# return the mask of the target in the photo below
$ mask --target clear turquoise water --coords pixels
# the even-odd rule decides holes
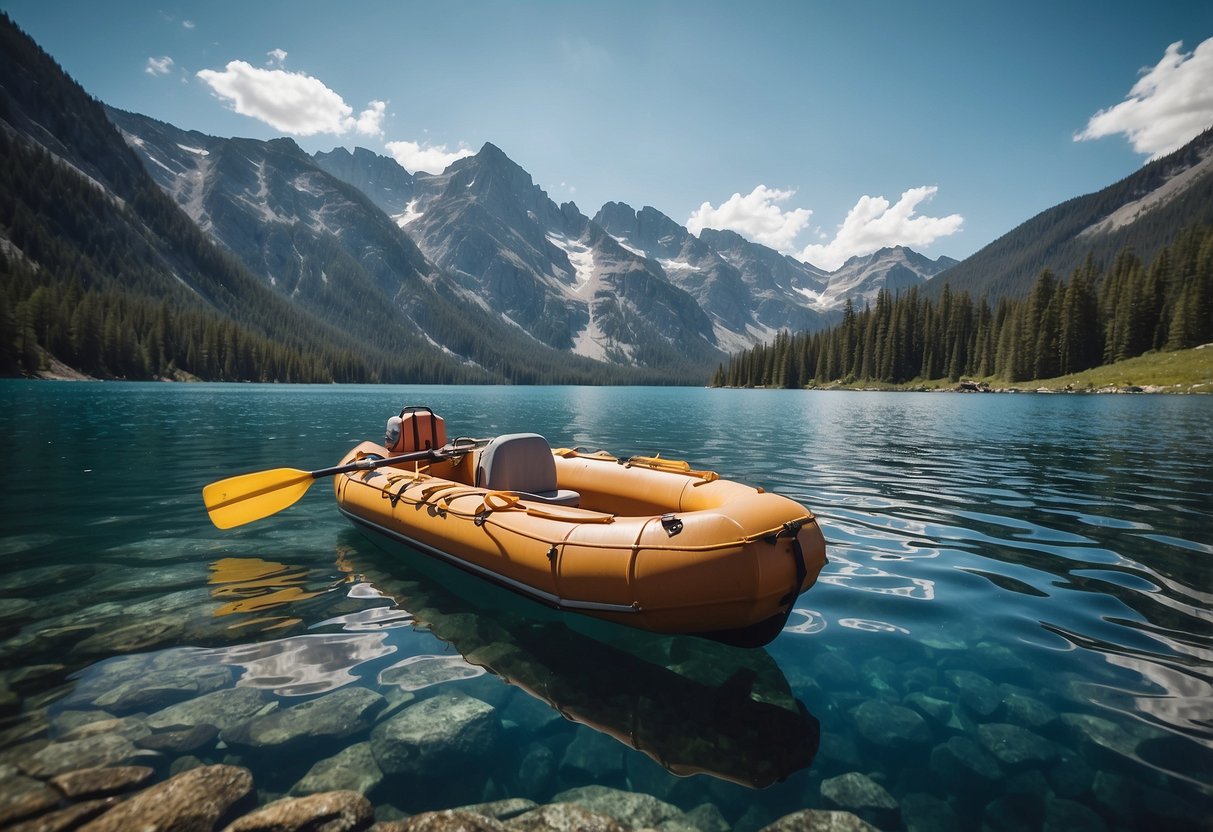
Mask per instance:
[[[547,801],[562,790],[594,783],[652,794],[687,811],[710,802],[735,829],[754,829],[792,810],[836,805],[835,777],[857,771],[884,787],[900,808],[872,817],[892,828],[1208,828],[1213,800],[1213,399],[1207,397],[907,394],[604,388],[318,387],[25,382],[0,382],[0,441],[7,474],[0,495],[0,669],[11,693],[0,730],[0,754],[17,757],[101,712],[139,719],[114,691],[150,668],[225,670],[217,685],[255,687],[284,707],[349,686],[367,686],[397,703],[458,690],[493,705],[501,731],[476,764],[419,789],[386,779],[370,797],[407,813],[508,796]],[[404,403],[427,404],[445,416],[451,435],[538,431],[559,445],[599,446],[620,455],[663,453],[793,497],[817,512],[831,560],[782,635],[760,652],[584,627],[463,579],[378,550],[342,520],[324,483],[283,514],[225,533],[210,526],[199,496],[202,485],[235,473],[282,466],[310,469],[332,465],[357,441],[380,438],[384,420]],[[233,759],[251,767],[266,799],[287,791],[302,774],[357,738],[295,746],[288,760],[251,752]],[[204,761],[232,759],[234,750],[213,745],[191,753]],[[227,581],[235,567],[261,576],[259,583]],[[504,638],[514,658],[492,659]]]

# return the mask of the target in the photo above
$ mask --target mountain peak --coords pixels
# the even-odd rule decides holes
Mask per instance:
[[[481,148],[474,157],[483,163],[517,165],[501,148],[490,142],[485,142]]]

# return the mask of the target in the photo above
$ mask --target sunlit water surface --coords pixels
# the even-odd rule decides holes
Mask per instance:
[[[654,795],[713,828],[755,829],[793,810],[847,805],[838,777],[857,772],[885,791],[896,806],[848,807],[889,828],[1206,828],[1213,809],[1213,404],[1209,397],[907,394],[611,388],[318,387],[4,382],[0,386],[4,476],[0,504],[0,656],[5,694],[0,754],[12,763],[104,716],[156,729],[158,712],[219,691],[256,691],[255,705],[284,708],[363,687],[381,696],[379,722],[435,697],[468,695],[492,707],[492,727],[473,761],[408,777],[369,773],[362,782],[383,817],[508,797],[547,802],[569,789],[595,784]],[[232,474],[283,466],[312,469],[331,465],[357,441],[380,438],[385,418],[404,404],[428,404],[445,417],[450,434],[544,433],[554,445],[602,447],[618,455],[663,453],[794,498],[815,511],[827,537],[829,562],[776,641],[756,652],[582,625],[467,580],[379,550],[343,521],[324,482],[293,508],[256,524],[222,533],[209,524],[199,495],[203,484]],[[141,742],[162,777],[200,761],[249,765],[265,799],[291,791],[318,764],[366,744],[370,723],[348,737],[320,731],[275,748],[231,731],[193,747]]]

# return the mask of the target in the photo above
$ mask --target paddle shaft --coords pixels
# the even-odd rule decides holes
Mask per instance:
[[[314,479],[362,470],[370,470],[399,463],[418,461],[425,459],[437,460],[450,455],[442,449],[428,449],[423,451],[413,452],[385,458],[364,458],[348,464],[321,469],[310,472],[310,476]]]

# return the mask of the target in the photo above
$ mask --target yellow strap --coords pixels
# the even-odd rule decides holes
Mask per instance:
[[[567,448],[559,448],[553,450],[553,454],[565,458],[575,457],[575,458],[617,462],[618,459],[605,450],[599,450],[592,452],[584,452],[575,448],[571,449]]]
[[[714,471],[698,470],[693,470],[688,462],[683,460],[662,459],[659,454],[652,457],[632,457],[627,461],[626,465],[646,468],[659,471],[684,474],[701,479],[704,482],[711,482],[719,479],[719,475]]]
[[[556,513],[546,509],[528,506],[525,512],[530,516],[557,521],[574,523],[605,524],[613,523],[615,519],[614,515],[597,513],[572,515]]]
[[[645,457],[635,456],[630,458],[626,464],[658,470],[687,473],[691,470],[689,463],[683,460],[662,459],[658,453],[652,457]]]
[[[438,506],[444,510],[449,510],[453,500],[463,497],[470,496],[479,496],[484,493],[481,489],[473,487],[463,486],[442,495],[437,501]]]
[[[421,501],[427,501],[434,495],[444,491],[453,489],[459,487],[459,483],[449,482],[442,482],[429,486],[423,489],[421,493]]]
[[[504,491],[490,491],[484,494],[481,510],[500,511],[512,509],[519,506],[521,498],[517,493]]]

